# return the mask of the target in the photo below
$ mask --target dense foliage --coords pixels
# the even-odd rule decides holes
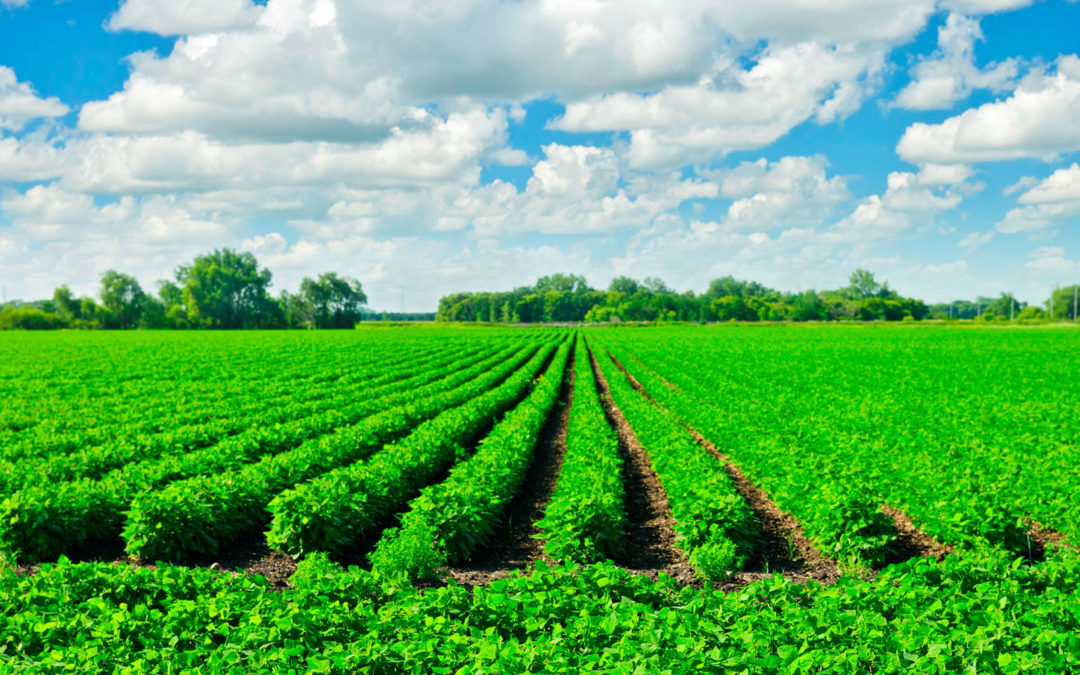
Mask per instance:
[[[0,344],[0,671],[488,673],[493,672],[922,672],[1059,673],[1080,671],[1080,568],[1077,481],[1080,476],[1080,332],[1065,326],[996,328],[992,325],[749,326],[739,325],[584,329],[435,326],[326,332],[88,333],[4,334]],[[527,491],[541,432],[569,397],[566,453],[537,531],[552,559],[588,562],[583,567],[550,565],[534,555],[524,573],[471,587],[443,581],[448,562],[475,573],[478,557],[507,531],[512,502]],[[745,558],[760,553],[756,519],[717,457],[689,431],[699,432],[800,525],[814,546],[844,572],[829,586],[737,571]],[[625,504],[641,496],[623,476],[622,461],[651,463],[673,514],[676,539],[704,583],[695,588],[617,567],[628,547]],[[204,563],[265,542],[302,559],[287,591],[275,592],[264,578],[197,567],[68,561],[62,555],[111,560],[121,544],[144,558]],[[895,512],[950,552],[939,560],[904,550]],[[648,455],[623,453],[608,415],[627,420],[621,437]],[[875,292],[863,275],[859,292]]]
[[[647,278],[642,282],[626,277],[615,278],[605,292],[590,288],[583,277],[559,274],[543,277],[532,287],[521,287],[505,293],[458,293],[440,298],[437,319],[444,321],[510,322],[521,323],[548,322],[671,321],[705,322],[724,321],[796,321],[877,320],[898,321],[905,318],[920,320],[928,316],[928,310],[923,301],[902,297],[864,269],[852,273],[850,286],[833,291],[788,293],[775,290],[751,281],[739,281],[729,276],[713,280],[704,293],[676,292],[659,279]]]
[[[574,357],[573,404],[570,411],[566,441],[566,448],[556,488],[541,520],[536,523],[546,541],[545,552],[556,561],[593,562],[616,557],[624,550],[625,497],[622,479],[623,464],[615,430],[607,423],[600,403],[588,348],[583,338],[579,336]]]
[[[100,304],[90,297],[76,298],[67,285],[56,288],[52,299],[33,303],[9,303],[0,308],[0,329],[122,329],[135,328],[162,329],[206,328],[221,329],[288,328],[353,328],[365,315],[367,298],[359,281],[330,272],[302,280],[298,293],[282,292],[278,299],[270,295],[271,271],[260,266],[251,252],[240,253],[229,249],[217,249],[177,268],[174,280],[160,280],[157,295],[146,292],[135,278],[110,269],[101,276]],[[399,320],[430,320],[434,315],[396,315]]]

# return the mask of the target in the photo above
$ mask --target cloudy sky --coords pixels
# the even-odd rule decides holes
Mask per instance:
[[[360,278],[375,309],[429,310],[448,291],[509,289],[551,272],[579,272],[601,288],[615,275],[659,276],[676,288],[703,290],[711,278],[729,274],[792,290],[841,286],[854,267],[868,267],[903,292],[935,302],[1008,290],[1039,303],[1053,286],[1080,280],[1080,4],[1062,0],[444,0],[0,0],[0,283],[8,298],[46,298],[59,283],[91,295],[104,269],[134,273],[148,289],[196,254],[222,245],[251,251],[274,272],[275,290],[295,288],[303,276],[330,270]]]

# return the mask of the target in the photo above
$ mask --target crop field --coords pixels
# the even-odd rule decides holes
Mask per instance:
[[[0,672],[649,673],[1080,672],[1080,372],[1080,329],[872,324],[864,326],[463,327],[459,326],[367,327],[356,331],[0,334]]]

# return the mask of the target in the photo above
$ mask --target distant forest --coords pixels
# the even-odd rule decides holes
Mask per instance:
[[[454,293],[440,299],[436,313],[376,313],[367,308],[367,297],[359,281],[333,272],[302,280],[298,292],[283,291],[276,297],[269,294],[272,272],[259,266],[254,254],[219,248],[179,267],[171,280],[158,281],[156,293],[145,291],[134,277],[110,269],[103,274],[98,297],[76,297],[66,285],[56,288],[51,299],[0,305],[0,329],[228,329],[351,328],[364,321],[428,321],[504,323],[658,321],[714,322],[721,321],[919,321],[927,319],[980,319],[986,321],[1076,319],[1079,286],[1057,289],[1044,307],[1030,306],[1003,292],[999,297],[932,305],[899,294],[862,268],[851,273],[848,286],[830,291],[782,292],[752,281],[741,281],[729,276],[713,280],[704,293],[677,292],[658,279],[617,277],[606,290],[593,289],[581,275],[555,274],[542,277],[534,284],[505,292]]]
[[[293,328],[351,328],[363,320],[434,320],[434,314],[385,313],[377,314],[366,308],[367,297],[359,281],[330,272],[302,280],[298,293],[283,292],[276,298],[269,294],[272,272],[259,266],[253,254],[220,249],[195,258],[192,263],[178,268],[174,280],[159,281],[156,293],[149,293],[131,276],[112,270],[102,274],[100,292],[97,298],[75,296],[66,285],[56,288],[51,299],[25,303],[6,303],[0,310],[0,329],[270,329]]]
[[[752,281],[741,281],[729,276],[713,280],[704,293],[676,292],[660,279],[647,278],[642,281],[623,276],[613,280],[606,291],[591,288],[582,275],[556,274],[542,277],[532,286],[523,286],[508,292],[454,293],[439,299],[437,321],[526,323],[553,322],[680,321],[695,322],[738,321],[916,321],[927,319],[1037,320],[1050,318],[1051,302],[1055,319],[1075,319],[1077,286],[1057,290],[1045,309],[1022,302],[1005,292],[998,297],[929,305],[920,300],[901,296],[868,270],[858,269],[851,273],[847,287],[826,291],[782,292]]]

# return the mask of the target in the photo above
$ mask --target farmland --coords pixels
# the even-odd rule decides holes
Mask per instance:
[[[1080,358],[1080,332],[1070,327],[866,326],[695,326],[582,328],[418,327],[284,333],[0,334],[0,669],[51,672],[87,670],[297,672],[1071,672],[1080,665]]]

